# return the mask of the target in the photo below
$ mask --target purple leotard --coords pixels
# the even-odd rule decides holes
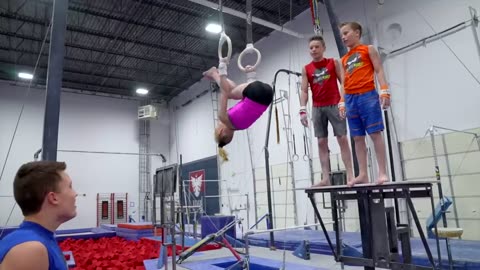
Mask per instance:
[[[246,97],[244,97],[241,101],[228,110],[228,115],[230,120],[232,124],[237,130],[241,130],[249,128],[266,110],[268,106],[253,101]]]

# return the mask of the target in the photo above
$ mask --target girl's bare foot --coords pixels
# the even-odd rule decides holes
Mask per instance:
[[[214,75],[218,73],[218,72],[216,67],[211,67],[210,69],[202,73],[203,76],[209,79],[214,79]]]

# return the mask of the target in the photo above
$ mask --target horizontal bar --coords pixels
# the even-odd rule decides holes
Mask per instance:
[[[317,224],[313,224],[296,226],[283,228],[270,229],[264,230],[251,230],[246,232],[245,235],[246,236],[250,235],[263,233],[270,232],[280,231],[294,229],[303,228],[308,227],[319,226],[322,224],[318,223]],[[324,222],[324,224],[332,224],[335,222],[331,221],[333,222]]]
[[[480,134],[474,133],[475,132],[464,131],[448,128],[437,126],[433,125],[432,128],[435,129],[435,128],[437,129],[441,129],[451,131],[467,134],[468,134],[472,135],[476,137],[480,136]]]
[[[460,151],[445,153],[439,153],[437,154],[437,158],[440,157],[450,156],[463,154],[479,152],[479,150],[475,149],[474,150]],[[428,156],[424,156],[412,158],[405,158],[401,161],[404,162],[408,162],[430,158],[434,158],[434,156],[432,155],[426,155]],[[442,176],[444,175],[443,173]],[[433,178],[432,176],[431,178]]]
[[[464,29],[468,27],[468,23],[472,22],[473,21],[471,18],[470,20],[464,21],[446,29],[426,37],[409,44],[400,48],[392,50],[393,51],[388,52],[387,56],[396,55],[405,51],[409,49],[415,48],[419,46],[423,46],[429,41],[431,42],[440,38],[440,39],[447,35],[448,34],[455,33]]]
[[[441,177],[452,177],[465,176],[480,175],[480,171],[478,172],[466,173],[448,174],[440,174]],[[425,177],[418,177],[406,178],[405,181],[419,180],[424,179],[431,179],[435,178],[431,176],[427,176]]]
[[[107,154],[122,155],[126,155],[145,156],[158,156],[162,157],[163,155],[159,153],[140,153],[124,152],[120,152],[100,151],[96,151],[78,150],[57,150],[57,152],[74,153],[83,153],[102,154]]]

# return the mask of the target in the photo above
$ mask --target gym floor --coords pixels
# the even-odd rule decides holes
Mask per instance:
[[[342,269],[341,264],[335,262],[332,256],[316,254],[311,254],[310,260],[304,260],[292,255],[292,252],[287,250],[285,253],[286,269],[291,269],[287,264],[296,264],[306,266],[310,269],[327,270]],[[219,258],[226,258],[234,260],[232,253],[226,248],[201,252],[190,257],[181,264],[177,264],[177,269],[181,270],[185,269],[192,270],[209,269],[204,266],[204,268],[200,267],[200,262],[208,261]],[[283,250],[279,250],[273,251],[267,248],[257,247],[250,247],[250,253],[256,258],[263,258],[269,260],[274,260],[282,263],[284,254]],[[361,267],[344,266],[344,269],[351,270],[364,269]],[[152,268],[148,267],[145,269],[150,270],[157,269],[156,267]],[[171,268],[171,260],[170,262],[169,269]],[[300,270],[296,267],[294,268]]]

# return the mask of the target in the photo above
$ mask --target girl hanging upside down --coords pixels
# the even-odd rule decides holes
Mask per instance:
[[[250,82],[237,85],[227,77],[227,64],[225,59],[221,59],[218,68],[213,67],[202,74],[208,78],[214,80],[221,89],[219,101],[218,121],[215,130],[215,139],[219,148],[219,154],[224,161],[229,160],[223,147],[231,142],[235,131],[249,128],[266,110],[273,100],[273,90],[271,86],[259,81]],[[228,99],[242,100],[227,110]],[[251,72],[251,67],[247,65],[246,70]]]

